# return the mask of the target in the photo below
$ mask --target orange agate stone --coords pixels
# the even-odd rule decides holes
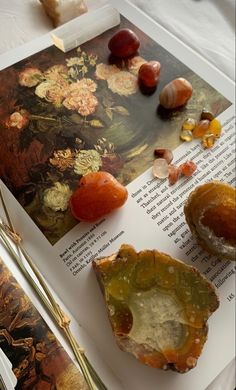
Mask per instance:
[[[208,317],[219,307],[219,301],[213,285],[196,269],[164,253],[154,250],[144,250],[138,253],[129,245],[122,245],[118,252],[110,256],[93,261],[93,266],[95,271],[105,299],[109,318],[116,341],[121,349],[130,353],[142,363],[152,367],[184,373],[195,367],[207,338],[208,328],[207,323]]]
[[[72,195],[70,199],[70,208],[73,215],[77,220],[92,222],[99,219],[120,207],[126,202],[128,195],[127,189],[114,178],[109,172],[100,171],[89,173],[82,178],[79,183],[79,187],[77,189]]]
[[[200,245],[210,253],[217,256],[222,259],[236,260],[236,190],[228,184],[218,181],[214,181],[199,186],[192,192],[190,194],[184,207],[184,211],[186,219],[192,233],[194,234]]]

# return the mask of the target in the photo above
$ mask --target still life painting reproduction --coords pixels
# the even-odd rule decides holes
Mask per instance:
[[[13,372],[17,379],[16,390],[30,390],[34,389],[41,390],[70,390],[74,388],[80,389],[85,388],[82,375],[47,325],[28,297],[12,275],[1,259],[0,261],[0,347],[9,359],[13,368]]]
[[[80,178],[88,172],[102,170],[112,173],[122,184],[127,185],[152,165],[154,147],[161,147],[173,149],[180,144],[179,133],[183,122],[188,116],[198,119],[202,109],[206,106],[216,115],[225,110],[231,103],[196,74],[123,17],[121,25],[106,32],[100,36],[65,54],[53,46],[29,57],[0,72],[0,177],[8,188],[52,245],[65,235],[78,222],[72,216],[68,207],[69,198],[77,186]],[[176,110],[165,110],[159,106],[159,94],[164,85],[177,77],[184,77],[193,85],[193,96],[186,106]],[[117,60],[112,57],[107,47],[108,41],[115,32],[124,27],[131,28],[138,36],[141,43],[139,51],[132,57],[125,60]],[[146,94],[139,88],[137,76],[139,68],[143,63],[152,60],[159,61],[161,65],[160,80],[156,89],[152,94]]]

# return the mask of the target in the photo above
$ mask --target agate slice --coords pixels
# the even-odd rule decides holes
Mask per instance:
[[[194,268],[155,250],[147,250],[137,253],[130,245],[122,245],[118,253],[111,256],[93,261],[93,266],[105,298],[108,314],[116,341],[121,349],[132,354],[141,362],[149,366],[166,370],[170,369],[182,373],[186,372],[195,367],[207,337],[208,330],[207,321],[209,317],[219,306],[219,301],[213,286]]]
[[[186,219],[191,231],[196,237],[200,245],[210,253],[219,256],[219,258],[231,260],[236,260],[236,190],[231,186],[219,181],[214,181],[199,186],[192,192],[190,194],[184,207],[184,211]]]

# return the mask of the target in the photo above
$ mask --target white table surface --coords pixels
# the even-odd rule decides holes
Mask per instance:
[[[235,80],[235,0],[129,0],[158,22],[202,55],[230,78]],[[25,43],[51,31],[52,27],[51,23],[45,14],[38,0],[0,0],[0,55]],[[235,362],[231,362],[227,368],[222,372],[208,388],[207,390],[233,390],[235,387]],[[105,0],[86,0],[89,8],[105,2]]]

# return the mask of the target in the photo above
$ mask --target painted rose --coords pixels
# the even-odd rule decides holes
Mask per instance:
[[[60,107],[63,100],[67,92],[67,87],[68,89],[69,85],[66,81],[56,82],[53,80],[47,80],[38,85],[35,90],[35,93],[38,97],[43,98],[49,102],[53,103],[56,107]]]
[[[66,66],[58,64],[59,65],[55,65],[47,69],[44,73],[45,78],[48,80],[52,80],[56,81],[65,80],[68,78],[68,71]]]
[[[28,125],[29,121],[29,113],[25,110],[21,109],[23,110],[17,111],[11,114],[6,123],[7,127],[15,127],[20,130],[24,128]]]
[[[106,80],[114,74],[120,72],[121,70],[115,65],[109,65],[102,63],[101,63],[96,66],[96,68],[95,75],[97,79],[104,80]]]
[[[83,89],[86,89],[90,91],[91,92],[95,92],[97,89],[97,83],[92,80],[93,79],[87,78],[83,78],[74,83],[70,84],[68,91],[68,93],[76,91]]]
[[[139,70],[141,66],[142,65],[147,62],[145,59],[140,56],[136,56],[128,60],[127,66],[129,71],[135,75],[138,75]]]
[[[95,172],[99,170],[99,169],[102,165],[102,162],[100,154],[95,150],[91,149],[93,150],[82,150],[77,153],[75,161],[74,172],[79,175],[85,175],[91,172]]]
[[[33,87],[35,86],[44,79],[43,73],[37,68],[33,67],[29,68],[27,68],[20,72],[19,75],[19,84],[22,86],[29,87]]]
[[[120,95],[127,96],[131,95],[137,92],[138,88],[138,86],[137,77],[130,73],[126,71],[121,71],[118,73],[116,73],[109,77],[107,81],[108,85],[108,88],[114,93],[116,93]]]
[[[68,96],[66,98],[63,102],[63,104],[67,109],[76,111],[82,116],[87,116],[92,114],[95,112],[98,105],[98,101],[96,97],[89,90],[83,89],[77,89],[66,95]]]
[[[82,57],[72,57],[68,59],[66,59],[66,63],[67,67],[71,67],[76,65],[80,66],[84,65],[84,58]]]
[[[45,190],[43,196],[43,201],[44,205],[54,211],[65,211],[68,207],[69,200],[72,194],[72,192],[67,184],[62,184],[59,182],[55,182],[53,186],[52,187]]]
[[[70,150],[72,149],[66,148],[68,149],[54,151],[53,158],[50,158],[49,160],[51,165],[54,166],[62,172],[69,168],[73,168],[75,161],[75,153]]]

